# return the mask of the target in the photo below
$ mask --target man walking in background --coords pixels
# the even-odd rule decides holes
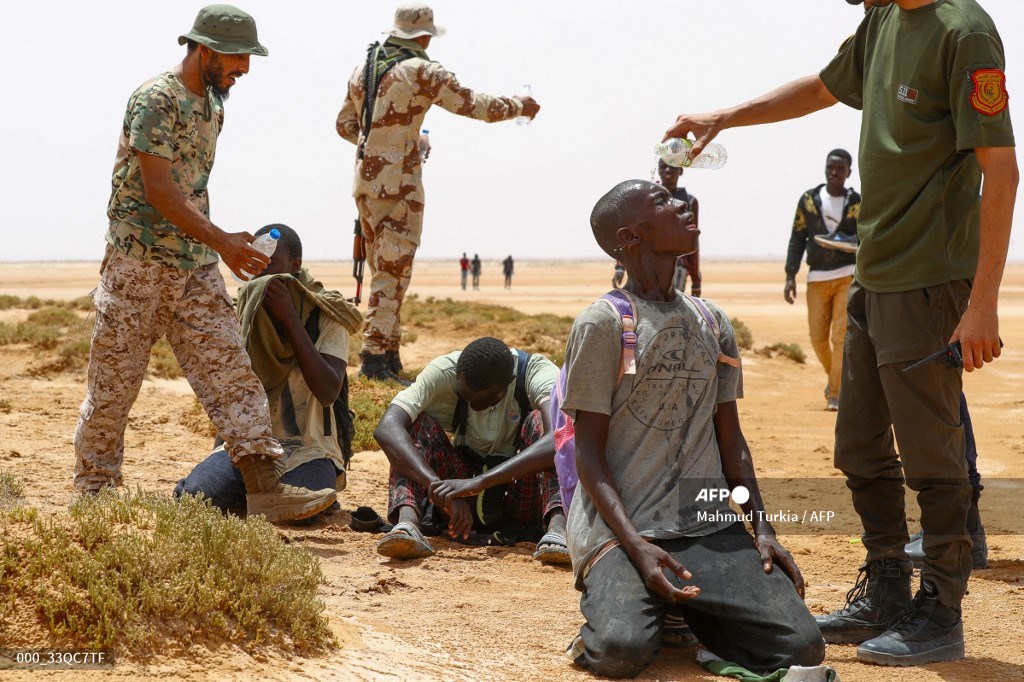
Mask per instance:
[[[479,285],[482,268],[481,265],[481,261],[477,253],[475,255],[471,262],[472,286],[473,290],[479,290]]]
[[[464,251],[460,260],[459,260],[461,283],[461,288],[466,291],[466,289],[470,263],[465,252]]]
[[[835,149],[827,154],[825,172],[826,181],[802,194],[797,207],[788,248],[784,297],[792,305],[797,297],[796,276],[806,249],[809,270],[806,293],[809,329],[812,346],[828,377],[825,393],[827,411],[838,411],[841,384],[843,347],[846,331],[846,302],[854,273],[856,255],[824,246],[815,237],[834,237],[856,240],[857,218],[860,208],[860,194],[844,185],[851,174],[852,156],[844,149]]]
[[[841,102],[863,111],[860,153],[863,200],[858,223],[860,246],[849,300],[840,407],[836,427],[835,466],[844,472],[864,529],[862,540],[868,555],[856,588],[850,591],[845,608],[817,619],[827,642],[858,643],[857,658],[870,663],[907,666],[963,658],[964,644],[961,605],[972,566],[967,521],[972,493],[965,460],[964,428],[960,420],[961,373],[934,362],[904,373],[909,364],[955,342],[961,345],[964,370],[972,371],[999,357],[998,296],[1006,259],[1019,174],[1005,82],[1003,45],[993,21],[975,0],[863,0],[869,10],[858,29],[820,73],[801,78],[749,102],[707,114],[680,115],[665,137],[695,136],[694,157],[723,129],[793,119]],[[917,493],[924,536],[924,565],[919,593],[911,601],[904,482]]]
[[[243,347],[239,323],[217,266],[219,252],[233,273],[258,273],[266,267],[269,259],[249,245],[254,238],[247,232],[226,233],[210,221],[207,185],[224,116],[223,101],[236,80],[248,72],[250,56],[269,54],[259,42],[253,17],[230,5],[213,5],[200,10],[192,31],[177,38],[188,50],[182,63],[141,85],[129,98],[114,169],[106,252],[101,268],[101,280],[93,295],[96,314],[88,372],[88,390],[75,434],[75,488],[86,493],[121,484],[124,432],[147,368],[152,345],[165,334],[190,384],[225,443],[225,449],[243,477],[248,515],[263,514],[270,522],[313,516],[335,502],[334,488],[313,491],[280,483],[273,463],[284,453],[272,434],[267,397]]]
[[[511,289],[512,276],[514,271],[514,263],[513,258],[510,254],[503,262],[504,286],[507,291]]]
[[[658,172],[661,183],[675,199],[685,202],[694,216],[694,225],[700,227],[699,220],[699,203],[696,197],[690,194],[685,187],[679,187],[678,182],[683,173],[683,168],[671,166],[659,159],[658,166]],[[696,297],[701,297],[702,281],[700,270],[699,246],[691,253],[679,257],[675,265],[674,284],[675,288],[685,292],[685,286],[688,275],[691,283],[691,294]]]
[[[432,8],[418,2],[399,6],[389,36],[382,44],[374,43],[369,49],[366,63],[357,68],[349,81],[344,104],[335,122],[338,135],[357,146],[353,191],[367,244],[367,261],[371,270],[371,285],[361,357],[361,374],[372,379],[401,381],[396,373],[402,368],[399,352],[401,338],[400,309],[410,281],[413,260],[420,241],[424,204],[419,146],[421,124],[427,111],[434,103],[455,114],[493,123],[522,116],[533,118],[540,108],[532,98],[498,97],[475,92],[462,86],[453,74],[425,54],[433,36],[443,36],[444,30],[434,24]]]

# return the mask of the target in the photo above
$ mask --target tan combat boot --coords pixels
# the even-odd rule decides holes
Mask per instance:
[[[262,456],[243,456],[236,464],[243,476],[246,490],[247,516],[262,515],[270,522],[275,522],[304,519],[315,515],[324,510],[336,501],[336,490],[328,488],[315,491],[281,483],[276,472],[273,460]]]

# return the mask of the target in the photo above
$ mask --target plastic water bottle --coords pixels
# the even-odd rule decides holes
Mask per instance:
[[[532,88],[530,84],[525,84],[519,94],[519,98],[532,97]],[[532,122],[532,118],[525,116],[520,116],[515,119],[517,126],[528,126]]]
[[[689,159],[689,152],[693,145],[693,141],[683,138],[672,138],[655,146],[654,153],[669,166],[695,169],[700,168],[714,170],[722,168],[727,162],[728,155],[724,146],[714,142],[708,143],[702,152],[694,159]]]
[[[249,245],[253,248],[268,257],[273,255],[277,247],[281,234],[279,230],[275,228],[257,238]],[[232,273],[233,277],[240,282],[247,282],[256,277],[258,273],[253,273],[243,270],[243,274],[248,276],[243,279]]]
[[[421,132],[420,138],[418,144],[419,154],[421,162],[426,161],[429,148],[429,130],[423,129]]]

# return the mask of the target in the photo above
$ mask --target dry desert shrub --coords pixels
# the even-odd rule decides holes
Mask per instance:
[[[290,652],[309,652],[336,647],[316,591],[324,579],[317,559],[303,549],[285,544],[274,527],[259,518],[246,520],[221,514],[205,500],[186,496],[180,501],[146,492],[118,493],[110,490],[77,499],[66,512],[43,518],[32,508],[20,506],[0,512],[0,613],[15,606],[35,613],[51,641],[144,657],[173,643],[186,647],[192,643],[230,642],[247,649],[267,646]],[[16,645],[19,632],[7,631],[0,617],[0,639]]]

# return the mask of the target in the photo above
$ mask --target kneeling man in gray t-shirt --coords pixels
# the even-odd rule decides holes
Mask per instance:
[[[579,482],[568,516],[568,543],[585,623],[569,651],[577,662],[606,677],[635,676],[654,659],[662,645],[666,618],[684,619],[694,634],[712,653],[760,673],[796,665],[818,665],[826,648],[814,620],[803,603],[803,579],[789,552],[780,544],[765,514],[749,450],[740,427],[736,402],[742,395],[742,375],[734,332],[727,316],[714,304],[683,295],[672,286],[676,258],[696,249],[698,233],[686,203],[674,199],[664,187],[640,180],[622,182],[599,200],[590,218],[594,236],[604,252],[625,264],[629,279],[625,289],[635,311],[635,364],[624,361],[623,329],[618,311],[600,300],[577,316],[566,349],[567,384],[562,410],[574,421]],[[707,491],[744,487],[750,492],[742,516]],[[743,518],[751,518],[754,536],[745,529]]]

